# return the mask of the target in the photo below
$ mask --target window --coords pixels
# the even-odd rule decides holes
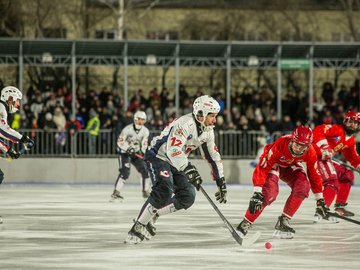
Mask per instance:
[[[119,38],[116,30],[97,30],[95,33],[95,37],[96,39],[100,39],[111,40]],[[123,38],[126,38],[126,31],[124,31],[123,34]]]
[[[64,28],[44,28],[42,31],[42,35],[38,34],[37,36],[42,36],[46,38],[66,38],[67,32],[68,31]]]
[[[347,42],[352,41],[353,41],[353,37],[352,37],[351,33],[343,33],[343,41]]]
[[[313,39],[312,33],[308,32],[304,32],[303,35],[303,39],[302,37],[303,41],[312,41]]]
[[[292,35],[289,31],[281,31],[280,36],[280,41],[291,41],[293,40]]]
[[[147,39],[162,40],[178,40],[179,36],[177,31],[151,31],[146,33],[146,37]]]
[[[333,32],[332,31],[331,36],[332,41],[341,42],[349,42],[354,40],[354,39],[351,33],[337,32]]]
[[[332,32],[331,35],[331,40],[334,41],[338,42],[341,41],[341,33],[337,32]]]

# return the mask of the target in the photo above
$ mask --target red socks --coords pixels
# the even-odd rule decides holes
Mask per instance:
[[[339,183],[340,186],[336,201],[336,203],[346,203],[348,199],[351,187],[351,183]]]

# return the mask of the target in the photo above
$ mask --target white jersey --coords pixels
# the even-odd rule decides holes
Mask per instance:
[[[8,124],[7,120],[8,114],[5,106],[1,101],[0,104],[0,150],[3,152],[7,152],[8,148],[9,148],[5,142],[2,138],[9,140],[13,142],[18,143],[22,136],[20,133],[11,128]]]
[[[125,153],[130,147],[134,148],[136,153],[145,153],[146,150],[148,146],[149,129],[144,126],[143,126],[138,130],[135,129],[134,124],[129,124],[122,130],[118,138],[117,143],[117,144],[120,149],[121,153]]]
[[[192,113],[189,113],[175,120],[165,127],[161,134],[153,139],[149,148],[149,154],[156,155],[156,157],[167,162],[181,172],[189,165],[188,157],[190,153],[200,147],[200,151],[203,158],[207,160],[212,169],[212,174],[215,180],[224,176],[223,171],[223,166],[221,157],[215,144],[215,140],[214,131],[211,129],[202,133]]]

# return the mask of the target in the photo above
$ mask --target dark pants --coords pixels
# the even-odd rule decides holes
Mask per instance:
[[[0,185],[4,179],[4,174],[2,170],[0,168]]]
[[[123,153],[125,154],[119,154],[118,158],[119,166],[119,177],[125,180],[127,180],[130,175],[130,165],[132,164],[141,175],[143,179],[148,178],[148,169],[146,163],[143,159],[136,157],[132,158],[127,154]]]
[[[176,210],[185,209],[189,208],[194,202],[196,193],[193,185],[189,182],[187,177],[184,173],[179,171],[168,163],[155,157],[146,157],[146,160],[149,170],[150,177],[152,181],[152,191],[149,198],[149,201],[155,208],[160,209],[169,204],[173,203]]]

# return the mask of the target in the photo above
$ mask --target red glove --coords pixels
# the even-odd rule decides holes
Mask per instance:
[[[321,159],[324,160],[329,160],[334,156],[334,152],[333,151],[329,146],[330,145],[324,145],[320,148],[321,154]]]

